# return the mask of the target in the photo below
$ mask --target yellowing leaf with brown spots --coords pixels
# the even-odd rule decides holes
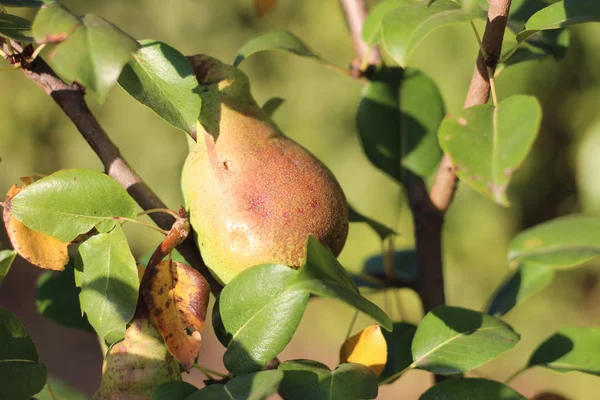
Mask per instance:
[[[151,315],[165,342],[167,349],[188,372],[194,363],[201,346],[201,334],[206,316],[209,297],[209,285],[201,274],[186,264],[166,260],[160,263],[151,270],[150,283],[144,291],[144,297]]]
[[[19,255],[31,263],[44,269],[57,270],[63,270],[68,261],[68,257],[67,248],[68,244],[48,235],[30,229],[10,214],[8,205],[13,197],[17,195],[22,189],[14,185],[8,191],[3,212],[3,219],[8,235],[13,246]]]
[[[368,366],[377,377],[383,372],[387,358],[387,345],[379,325],[371,325],[360,332],[350,337],[345,341],[340,350],[340,364],[348,362],[362,364]]]
[[[261,18],[275,9],[278,3],[278,0],[254,0],[254,5],[255,11],[258,17]]]

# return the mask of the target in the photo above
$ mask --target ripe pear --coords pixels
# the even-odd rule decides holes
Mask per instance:
[[[193,143],[182,173],[182,188],[198,244],[207,265],[217,280],[225,285],[246,268],[263,263],[278,263],[297,268],[305,264],[306,240],[311,233],[337,256],[342,250],[348,231],[348,205],[340,185],[326,166],[304,148],[283,134],[252,97],[248,78],[242,71],[208,56],[196,55],[189,58],[194,68],[202,93],[203,102],[196,143]]]

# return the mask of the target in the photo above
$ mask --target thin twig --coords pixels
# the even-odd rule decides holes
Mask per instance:
[[[381,65],[381,54],[377,48],[370,48],[370,46],[366,44],[362,38],[362,30],[367,14],[365,0],[340,0],[344,11],[351,35],[357,58],[357,62],[354,64],[360,68],[365,68],[365,64],[377,65]]]

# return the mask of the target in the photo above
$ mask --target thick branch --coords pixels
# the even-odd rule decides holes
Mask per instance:
[[[34,62],[23,67],[23,73],[46,92],[61,108],[70,119],[103,163],[106,173],[122,185],[140,206],[144,210],[167,207],[161,200],[126,161],[115,144],[111,140],[90,111],[85,101],[83,88],[76,84],[69,85],[62,81],[42,59],[38,58]],[[213,294],[218,295],[222,286],[213,278],[203,261],[197,246],[191,236],[177,248],[186,260],[203,274],[209,283]],[[175,219],[171,216],[163,213],[153,213],[149,215],[161,229],[169,230],[172,226]]]

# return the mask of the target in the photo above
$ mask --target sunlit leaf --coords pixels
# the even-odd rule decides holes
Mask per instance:
[[[13,15],[0,13],[0,37],[11,39],[21,42],[33,42],[34,40],[31,33],[31,23],[26,19]]]
[[[560,330],[545,341],[535,350],[528,363],[528,366],[539,366],[551,369],[558,372],[567,372],[576,371],[594,375],[600,376],[600,360],[597,356],[600,352],[600,328],[592,327],[568,327]]]
[[[381,33],[382,21],[386,14],[393,10],[417,1],[419,0],[383,0],[376,5],[369,13],[363,26],[362,36],[366,43],[370,45],[378,45],[381,41]]]
[[[379,382],[388,384],[393,382],[401,376],[397,375],[410,366],[413,362],[411,350],[411,345],[417,326],[407,323],[401,322],[394,323],[392,332],[382,331],[387,345],[388,352],[384,370],[379,377]]]
[[[146,317],[135,319],[126,331],[124,340],[112,346],[109,350],[104,361],[101,387],[94,396],[94,400],[148,399],[158,386],[166,382],[181,380],[179,365],[167,350],[159,333],[150,321]]]
[[[319,59],[319,56],[312,52],[304,42],[288,31],[280,31],[264,34],[254,38],[246,42],[238,52],[233,65],[237,67],[240,63],[251,55],[259,52],[273,50],[280,50],[287,51],[300,56],[315,58]]]
[[[381,329],[378,325],[372,325],[345,340],[340,350],[340,364],[347,363],[355,363],[362,364],[370,368],[376,376],[380,376],[384,369],[387,358],[387,344]]]
[[[500,382],[481,378],[459,378],[444,381],[432,387],[420,396],[418,400],[455,400],[462,399],[485,400],[528,400],[523,396],[508,386]]]
[[[438,374],[448,375],[467,372],[480,366],[513,348],[521,338],[507,323],[483,313],[456,307],[440,306],[428,313],[418,326],[412,344],[412,351],[414,362],[414,366]]]
[[[348,400],[371,399],[376,398],[378,391],[377,379],[369,368],[360,364],[348,363],[342,364],[332,371],[324,364],[310,360],[293,360],[282,363],[278,368],[285,373],[281,388],[285,398],[289,400],[322,400],[341,399]]]
[[[5,278],[8,273],[17,253],[13,250],[0,250],[0,283],[1,285]]]
[[[600,218],[587,216],[566,216],[543,223],[520,233],[513,239],[509,247],[508,257],[510,261],[519,262],[541,264],[556,268],[571,268],[582,264],[600,255]]]
[[[493,297],[487,311],[490,315],[498,317],[502,316],[508,312],[514,307],[519,304],[532,295],[540,291],[550,284],[554,276],[554,269],[544,265],[532,264],[522,264],[500,287]]]
[[[185,56],[172,47],[162,42],[150,40],[140,40],[141,47],[134,54],[133,58],[124,68],[118,82],[124,90],[141,103],[153,110],[156,114],[170,124],[194,137],[198,134],[196,124],[200,114],[201,100],[199,92],[199,85],[191,65]]]
[[[81,25],[81,20],[60,4],[53,4],[53,5],[41,8],[38,13],[33,23],[32,28],[33,35],[36,41],[42,43],[63,41]]]
[[[136,203],[115,180],[104,174],[96,171],[84,169],[65,169],[45,177],[26,187],[7,204],[8,209],[14,217],[31,229],[54,237],[64,242],[69,242],[79,235],[88,232],[94,227],[101,232],[107,232],[114,228],[117,223],[116,217],[136,218]]]
[[[63,270],[68,261],[67,243],[53,237],[40,232],[35,231],[29,228],[13,216],[9,210],[9,205],[3,209],[3,219],[7,233],[15,250],[19,253],[19,255],[31,263],[41,268],[53,270]],[[6,204],[11,203],[14,196],[15,196],[24,189],[13,185],[9,190],[6,197]]]
[[[121,227],[117,225],[111,232],[99,234],[87,240],[79,246],[80,264],[76,264],[75,281],[81,292],[79,296],[82,311],[86,314],[89,321],[100,338],[110,344],[115,342],[123,337],[127,323],[131,320],[136,307],[139,283],[136,263],[132,255],[125,236]]]
[[[268,371],[263,371],[235,377],[224,385],[220,384],[212,384],[186,398],[186,400],[261,400],[267,399],[271,395],[277,393],[281,382],[284,376],[284,372],[277,370],[272,370]]]
[[[442,148],[451,158],[458,177],[475,190],[491,198],[496,202],[505,206],[509,205],[506,195],[507,188],[515,171],[523,161],[529,152],[538,133],[541,119],[541,107],[535,96],[515,95],[505,99],[496,107],[488,104],[475,106],[464,110],[458,118],[448,118],[443,121],[438,132],[439,141]]]
[[[201,344],[201,333],[203,329],[207,311],[210,289],[208,284],[202,275],[191,267],[183,263],[164,261],[152,268],[148,290],[144,292],[145,301],[152,317],[165,342],[166,347],[175,358],[189,372],[199,352]],[[192,334],[187,334],[190,329]]]
[[[287,285],[299,272],[282,265],[266,264],[249,268],[240,273],[223,289],[213,312],[213,325],[218,338],[228,348],[224,355],[224,363],[226,368],[236,375],[257,371],[280,353],[290,341],[300,321],[308,301],[309,294],[299,288],[291,288]]]

